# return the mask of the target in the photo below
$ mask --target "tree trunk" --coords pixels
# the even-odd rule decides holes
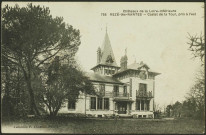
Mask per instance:
[[[28,78],[27,83],[27,87],[29,91],[30,97],[30,107],[32,115],[34,112],[34,110],[39,117],[40,114],[37,108],[35,101],[33,90],[31,84],[31,79]]]
[[[37,108],[35,101],[34,93],[31,85],[31,64],[29,62],[27,63],[28,73],[27,73],[21,63],[21,61],[19,58],[19,62],[21,66],[20,66],[23,71],[24,76],[27,86],[28,91],[30,96],[30,110],[31,108],[30,112],[31,111],[30,113],[34,114],[34,111],[37,113],[35,114],[39,116],[40,114]]]
[[[5,95],[8,96],[9,96],[10,90],[10,83],[9,85],[10,81],[10,75],[8,67],[8,61],[4,60],[3,63],[3,64],[5,71]]]
[[[7,116],[9,117],[11,115],[12,111],[11,108],[12,110],[11,104],[10,89],[11,85],[10,87],[10,71],[8,65],[9,67],[8,62],[8,61],[3,58],[3,62],[2,63],[4,67],[5,71],[5,89],[4,87],[5,93],[3,94],[5,94],[3,99],[4,99],[5,102],[3,102],[4,104],[2,105],[6,107],[3,109],[3,113]]]

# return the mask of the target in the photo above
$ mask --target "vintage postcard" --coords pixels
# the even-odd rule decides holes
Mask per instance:
[[[205,134],[205,82],[204,65],[205,59],[204,2],[181,2],[177,3],[171,2],[55,2],[3,2],[1,10],[2,15],[1,22],[2,35],[1,40],[2,56],[1,69],[1,133],[46,133],[89,134]]]

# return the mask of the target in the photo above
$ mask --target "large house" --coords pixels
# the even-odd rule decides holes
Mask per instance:
[[[121,58],[120,63],[120,68],[116,63],[115,59],[111,45],[107,31],[106,32],[102,47],[97,49],[97,65],[92,68],[93,73],[87,73],[87,75],[97,90],[98,95],[88,95],[81,93],[77,102],[66,102],[63,108],[58,113],[80,113],[90,115],[88,114],[98,117],[104,117],[109,115],[126,116],[132,116],[136,118],[154,118],[154,108],[155,86],[155,77],[160,73],[154,72],[150,69],[148,65],[142,62],[139,63],[135,62],[129,66],[127,62],[128,59],[126,54]]]

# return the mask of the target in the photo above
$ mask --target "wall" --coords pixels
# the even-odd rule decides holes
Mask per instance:
[[[136,90],[139,90],[139,83],[143,83],[147,84],[147,91],[152,91],[153,93],[154,85],[154,80],[152,79],[147,79],[143,80],[137,77],[129,77],[127,78],[121,80],[121,81],[128,84],[127,91],[128,92],[130,91],[130,87],[129,89],[130,83],[130,79],[132,79],[132,99],[134,102],[132,103],[131,110],[132,108],[131,114],[145,115],[149,115],[153,114],[153,103],[154,99],[153,97],[150,101],[150,110],[148,111],[137,111],[136,108]],[[109,108],[109,110],[90,110],[90,97],[89,95],[86,99],[86,114],[100,115],[107,114],[114,114],[115,106],[114,107],[113,97],[109,97],[110,101]],[[67,107],[67,103],[69,102],[65,102],[64,107],[58,112],[61,113],[85,113],[85,99],[84,94],[79,95],[79,99],[76,104],[76,109],[74,110],[68,110]],[[108,92],[113,92],[113,84],[107,84],[109,83],[105,84],[105,91]],[[123,85],[119,85],[119,92],[123,92]],[[99,83],[93,83],[96,88],[99,89]]]
[[[144,80],[143,80],[138,77],[127,77],[129,78],[125,78],[121,80],[122,82],[127,83],[129,84],[130,87],[130,85],[129,83],[131,78],[132,80],[132,100],[136,101],[136,91],[140,90],[139,89],[139,84],[142,83],[147,84],[147,92],[151,91],[153,94],[154,95],[153,91],[154,89],[154,80],[152,79],[148,79],[148,78]],[[153,102],[154,98],[153,97],[150,101],[150,111],[153,111]],[[134,101],[132,105],[131,109],[132,107],[132,112],[135,111],[136,107],[136,105]],[[128,89],[129,91],[129,88]]]

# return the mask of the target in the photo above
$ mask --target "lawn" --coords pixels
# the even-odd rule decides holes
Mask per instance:
[[[74,133],[81,134],[118,134],[116,133],[125,134],[153,134],[151,133],[160,134],[201,134],[205,132],[205,123],[199,120],[183,119],[168,120],[160,119],[116,119],[118,120],[112,119],[105,119],[101,118],[95,119],[73,118],[63,117],[59,117],[54,119],[42,118],[17,119],[8,120],[8,119],[2,122],[2,132],[8,132],[12,133],[17,132],[25,133],[26,132],[49,133],[65,133],[76,134]]]

